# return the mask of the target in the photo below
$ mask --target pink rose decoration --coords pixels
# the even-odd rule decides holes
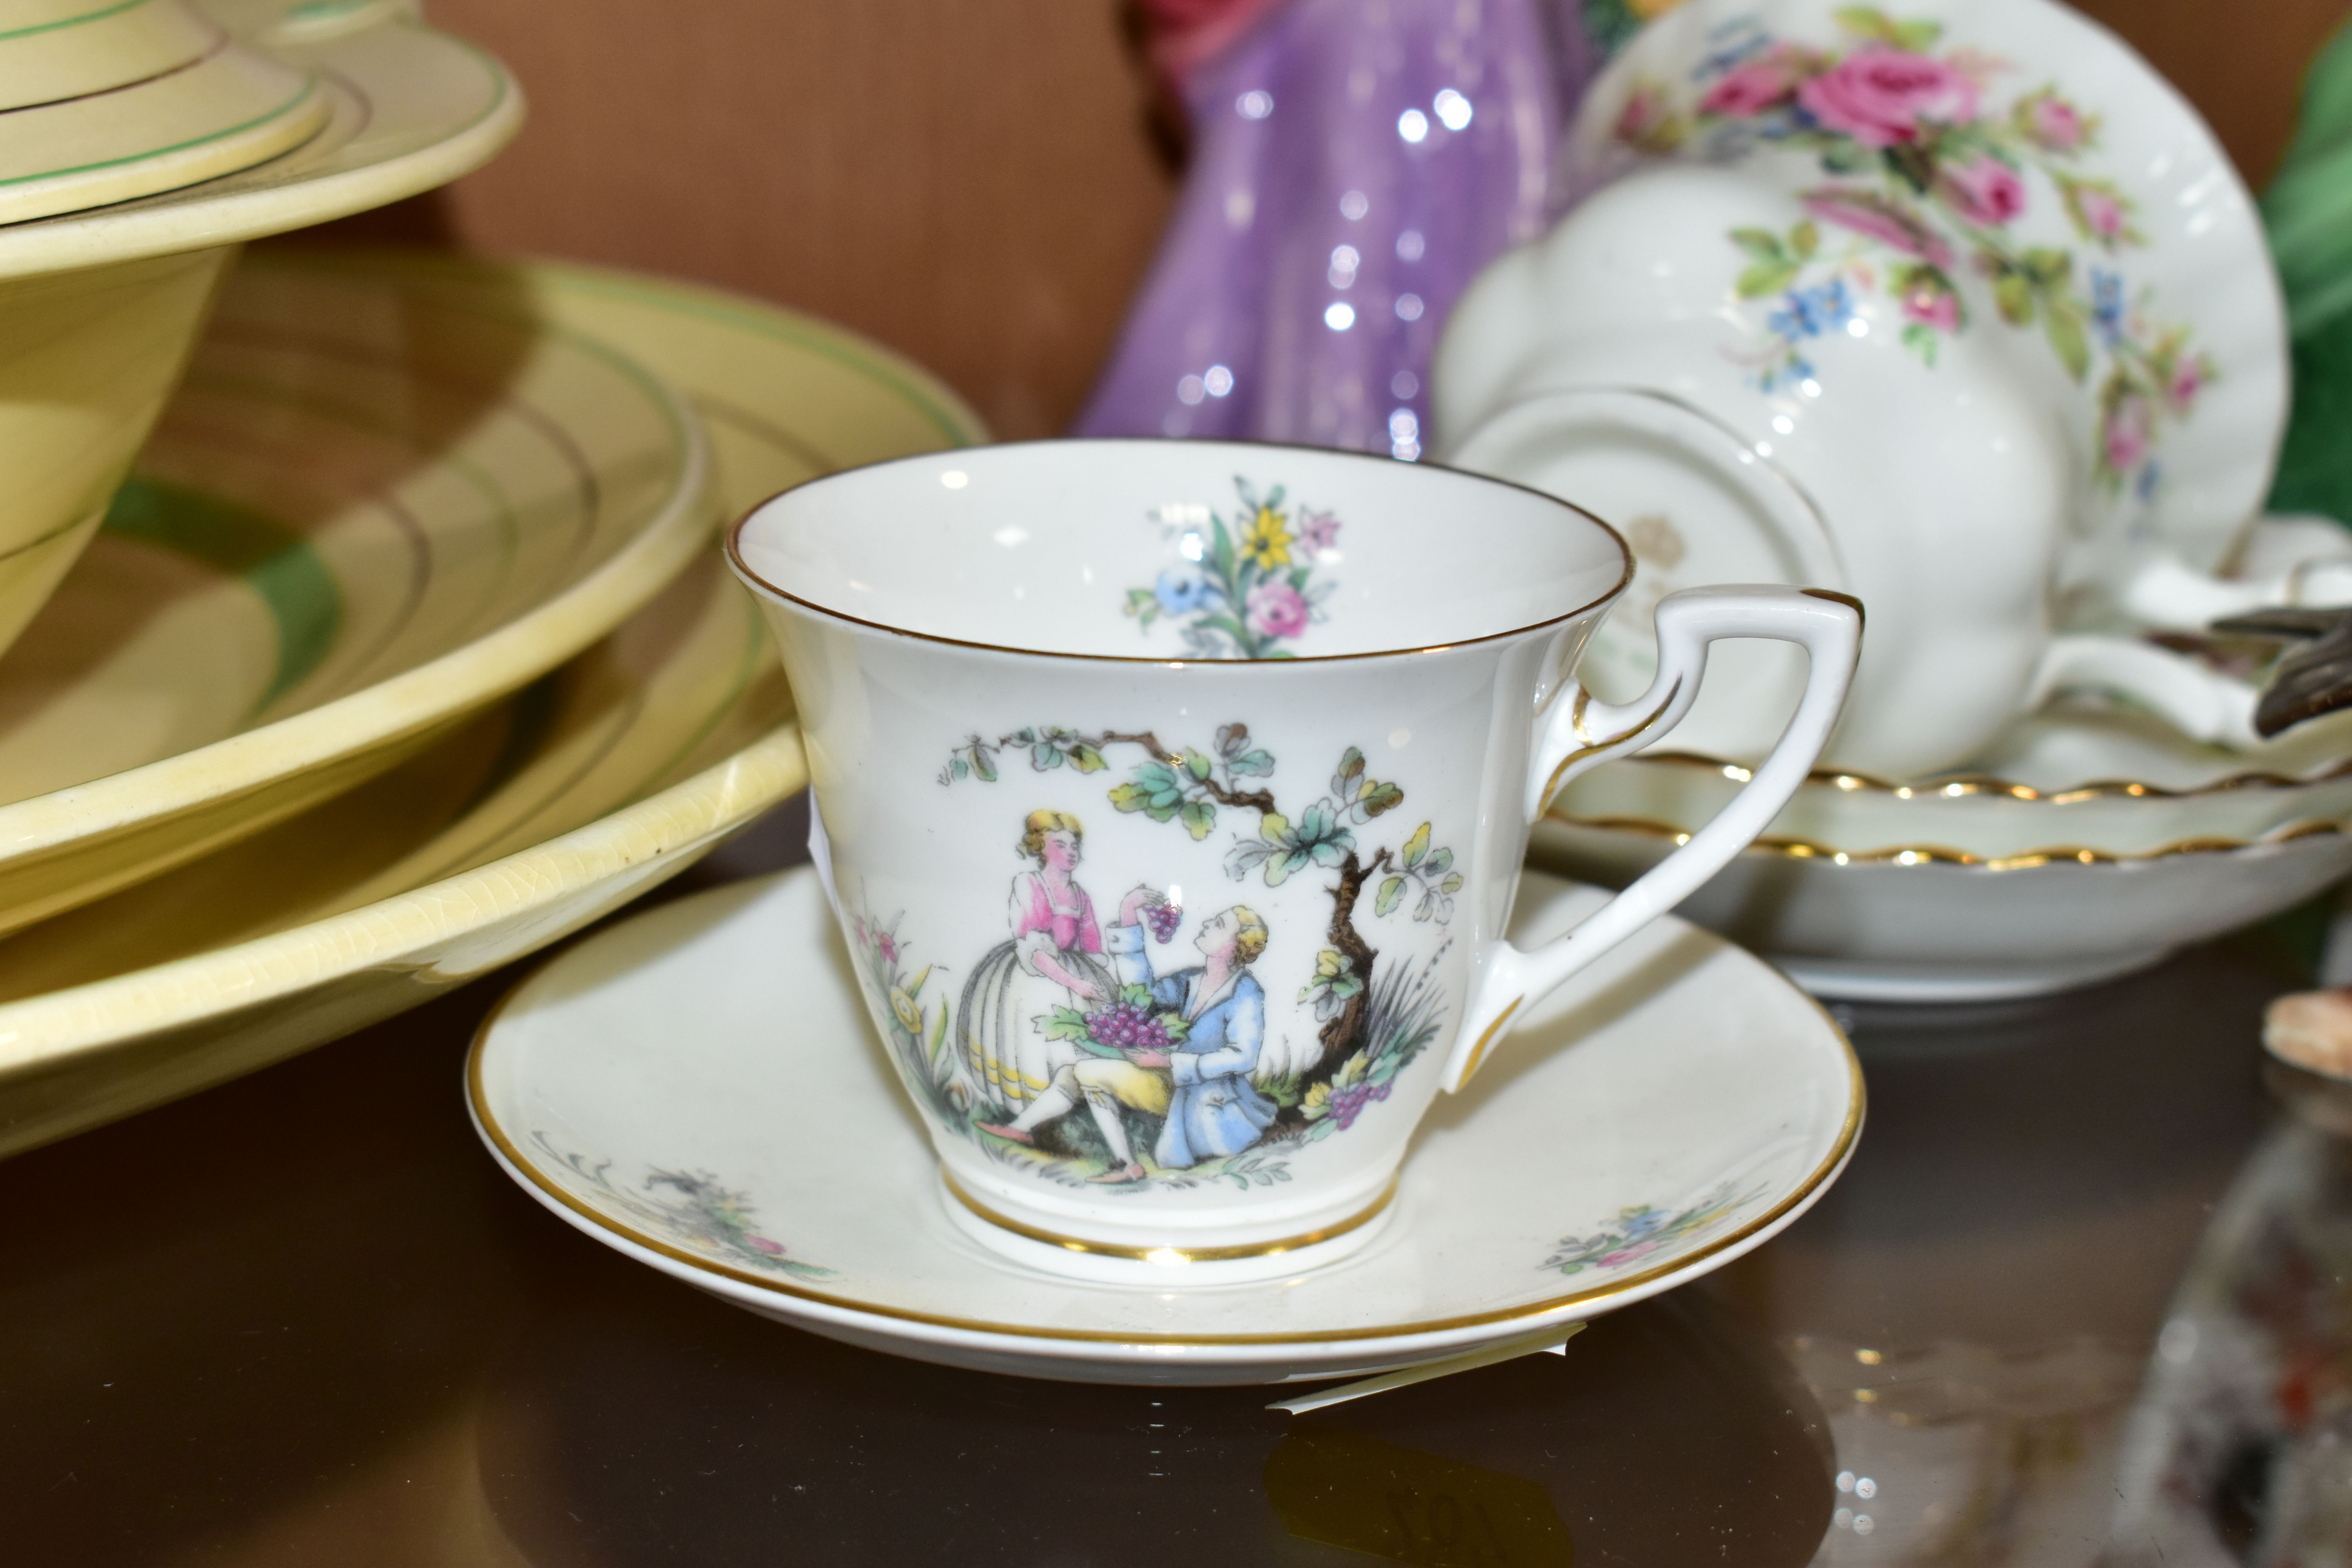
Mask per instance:
[[[2185,413],[2201,389],[2201,367],[2194,359],[2184,359],[2178,363],[2167,389],[2167,396],[2176,410]]]
[[[1984,226],[2002,226],[2023,212],[2026,188],[2015,172],[1992,158],[1979,158],[1965,164],[1946,168],[1939,177],[1939,189],[1944,200],[1966,221]]]
[[[1867,147],[1883,148],[1916,140],[1921,121],[1953,123],[1975,118],[1979,95],[1975,84],[1947,62],[1878,44],[1855,50],[1830,71],[1805,81],[1798,90],[1798,102],[1823,127],[1851,136]]]
[[[877,946],[881,954],[887,962],[895,964],[898,958],[898,951],[893,938],[887,931],[878,937]]]
[[[2082,186],[2075,189],[2075,204],[2085,224],[2093,233],[2105,238],[2113,238],[2122,235],[2126,226],[2126,216],[2122,203],[2111,194],[2090,186]]]
[[[1656,1239],[1635,1243],[1603,1256],[1599,1261],[1602,1267],[1612,1268],[1639,1258],[1657,1250],[1664,1244]]]
[[[1308,605],[1298,591],[1286,581],[1263,582],[1248,594],[1244,609],[1249,627],[1262,636],[1294,638],[1301,635],[1311,618]]]
[[[1663,95],[1649,88],[1637,88],[1628,97],[1614,128],[1615,138],[1630,145],[1647,148],[1667,121],[1668,110]]]
[[[747,1237],[751,1246],[767,1255],[777,1257],[782,1257],[786,1250],[784,1247],[763,1237],[754,1235]]]
[[[1953,259],[1948,245],[1922,224],[1885,199],[1867,192],[1853,192],[1827,188],[1806,193],[1801,199],[1807,210],[1824,221],[1855,231],[1905,254],[1918,257],[1940,268],[1949,268]]]
[[[2145,399],[2128,395],[2116,400],[2107,412],[2103,437],[2107,467],[2117,474],[2126,474],[2136,468],[2147,458],[2150,443],[2150,412]]]
[[[1805,61],[1798,52],[1783,47],[1734,69],[1718,81],[1700,101],[1700,114],[1730,117],[1752,117],[1787,98],[1804,72]]]
[[[2034,100],[2028,113],[2028,132],[2037,143],[2052,151],[2067,152],[2081,146],[2086,130],[2081,115],[2072,105],[2055,98],[2045,97]]]
[[[1906,290],[1901,299],[1902,311],[1906,318],[1946,332],[1957,332],[1959,323],[1959,304],[1957,293],[1924,281]]]

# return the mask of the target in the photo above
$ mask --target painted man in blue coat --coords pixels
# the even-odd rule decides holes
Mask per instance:
[[[1260,915],[1236,905],[1203,921],[1194,942],[1205,961],[1200,965],[1157,977],[1152,973],[1143,912],[1164,901],[1152,889],[1139,889],[1123,902],[1118,924],[1105,936],[1105,952],[1121,985],[1145,985],[1160,1010],[1175,1010],[1187,1021],[1189,1034],[1167,1051],[1129,1049],[1115,1058],[1094,1057],[1063,1067],[1020,1116],[1003,1124],[980,1123],[980,1131],[1030,1145],[1039,1127],[1084,1107],[1089,1111],[1111,1154],[1108,1168],[1088,1180],[1110,1185],[1142,1181],[1148,1173],[1130,1149],[1120,1108],[1164,1118],[1152,1153],[1161,1168],[1179,1169],[1240,1152],[1255,1143],[1276,1115],[1276,1108],[1251,1082],[1264,1042],[1266,998],[1248,966],[1263,952],[1269,933]]]
[[[1156,977],[1152,972],[1139,899],[1129,898],[1119,924],[1106,935],[1106,952],[1121,984],[1147,985],[1160,1006],[1177,1010],[1191,1027],[1168,1053],[1139,1052],[1129,1058],[1140,1068],[1166,1067],[1174,1089],[1153,1155],[1162,1168],[1183,1169],[1204,1160],[1237,1153],[1255,1143],[1276,1117],[1277,1109],[1251,1082],[1265,1041],[1265,994],[1248,966],[1263,952],[1269,933],[1261,917],[1245,906],[1234,906],[1203,921],[1194,942],[1204,963]],[[1129,1179],[1143,1176],[1139,1165]]]

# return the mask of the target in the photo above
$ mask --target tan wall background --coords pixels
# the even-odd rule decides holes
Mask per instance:
[[[446,191],[341,227],[352,237],[415,237],[499,252],[562,255],[694,278],[808,309],[847,323],[926,363],[955,385],[1007,437],[1057,430],[1082,399],[1155,241],[1176,182],[1148,126],[1147,90],[1115,0],[428,0],[433,21],[490,47],[516,71],[531,103],[530,124],[501,159]],[[2286,144],[2302,65],[2350,10],[2345,0],[2092,0],[2083,7],[2132,41],[2205,112],[2252,181],[2264,179]]]

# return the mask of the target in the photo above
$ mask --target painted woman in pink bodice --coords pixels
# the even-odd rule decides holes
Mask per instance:
[[[1012,904],[1013,941],[1043,955],[1068,952],[1099,954],[1104,948],[1090,897],[1074,882],[1064,878],[1061,890],[1065,901],[1057,902],[1047,879],[1049,872],[1024,872],[1014,880]],[[1045,937],[1045,942],[1030,942],[1032,936]]]
[[[1082,857],[1083,830],[1076,816],[1041,810],[1028,818],[1021,852],[1034,863],[1013,879],[1007,910],[1010,938],[992,950],[975,968],[963,991],[957,1036],[964,1061],[982,1101],[1017,1109],[1045,1089],[1056,1070],[1078,1052],[1075,1045],[1045,1037],[1045,1025],[1057,1007],[1088,1011],[1112,999],[1119,989],[1104,955],[1104,941],[1091,899],[1073,878]]]

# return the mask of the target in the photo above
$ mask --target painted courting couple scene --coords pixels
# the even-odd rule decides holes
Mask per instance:
[[[1345,750],[1325,789],[1294,816],[1278,808],[1275,758],[1234,722],[1206,749],[1166,745],[1153,733],[1038,728],[963,740],[940,772],[942,785],[1000,784],[1005,762],[1068,783],[1128,763],[1127,776],[1093,799],[1205,843],[1225,826],[1224,876],[1270,889],[1319,883],[1329,910],[1320,931],[1291,916],[1280,936],[1247,898],[1211,900],[1194,915],[1168,883],[1145,881],[1100,906],[1086,886],[1087,824],[1076,810],[1041,805],[1006,822],[1018,864],[1010,879],[1003,938],[959,972],[929,961],[916,968],[904,913],[882,921],[860,907],[846,910],[852,946],[904,1077],[928,1110],[999,1159],[1058,1182],[1115,1189],[1228,1181],[1248,1188],[1288,1181],[1287,1152],[1351,1127],[1434,1038],[1447,1008],[1434,976],[1463,879],[1428,824],[1387,843],[1377,822],[1404,803],[1401,785],[1371,777],[1358,749]],[[1366,938],[1364,921],[1418,925],[1427,935],[1385,956]],[[1277,940],[1316,948],[1268,960]],[[1277,963],[1305,985],[1266,979]]]

